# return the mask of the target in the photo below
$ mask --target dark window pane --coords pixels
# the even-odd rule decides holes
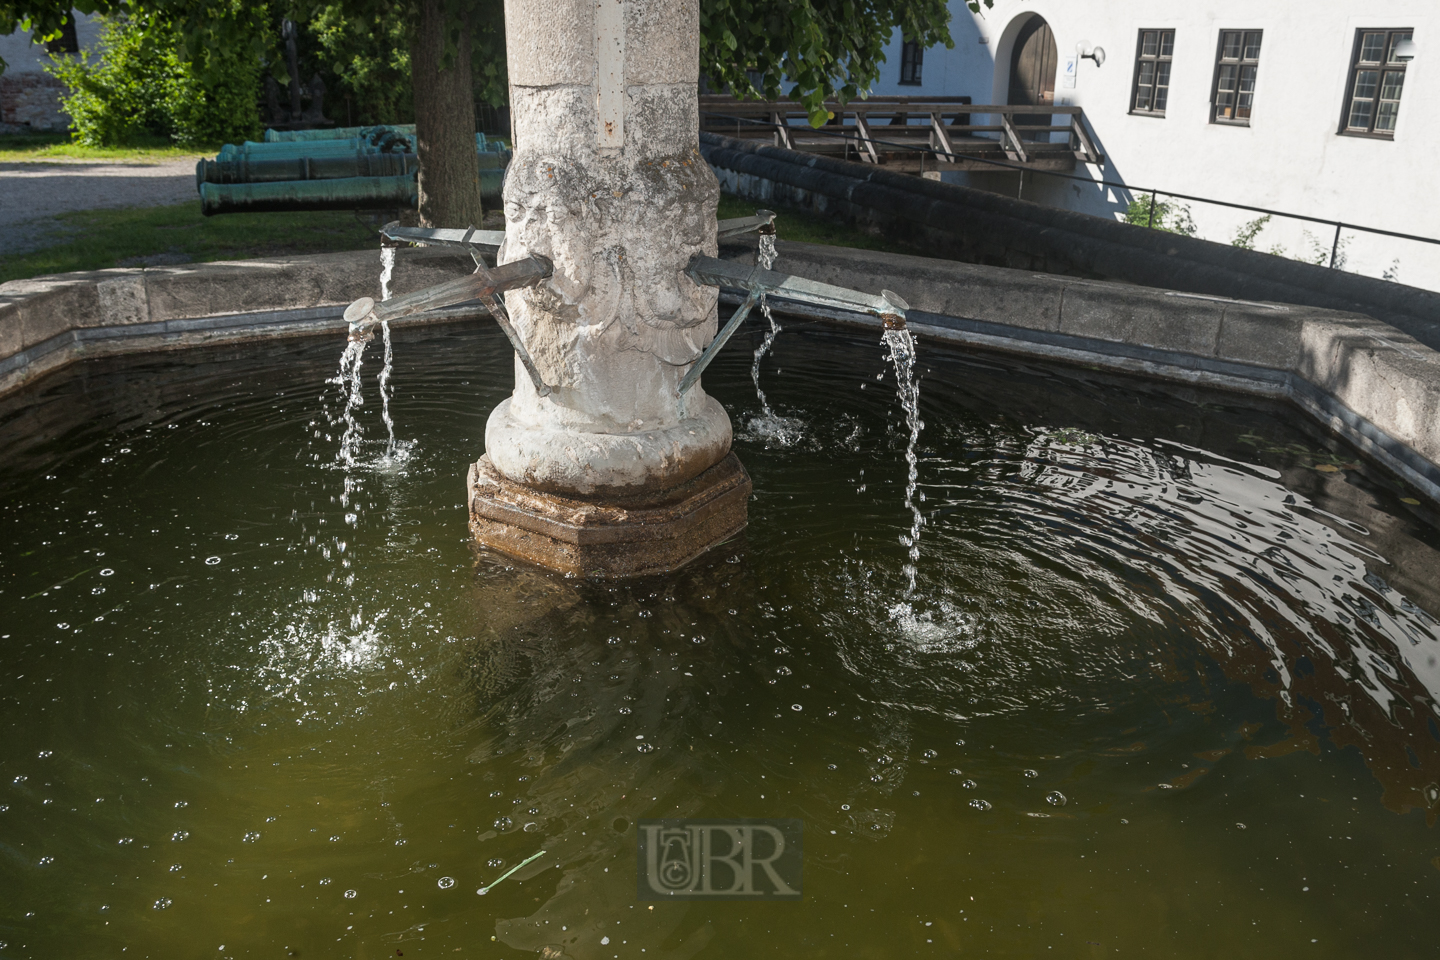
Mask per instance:
[[[1392,102],[1382,101],[1380,107],[1375,126],[1376,131],[1383,131],[1392,134],[1395,128],[1399,105],[1398,101]]]
[[[1382,101],[1399,100],[1401,95],[1405,74],[1401,71],[1386,71],[1380,95]]]
[[[1238,59],[1241,51],[1241,34],[1237,32],[1225,32],[1223,36],[1222,57],[1229,59]]]
[[[1141,55],[1147,57],[1152,57],[1157,54],[1158,46],[1158,40],[1156,32],[1152,31],[1147,31],[1142,34],[1142,44]]]
[[[1372,114],[1373,102],[1369,100],[1357,100],[1353,100],[1347,123],[1347,128],[1357,130],[1368,130]]]
[[[1379,63],[1385,47],[1386,34],[1382,32],[1370,32],[1364,34],[1362,38],[1360,58],[1360,63]]]
[[[1245,42],[1244,59],[1250,60],[1254,60],[1258,59],[1260,49],[1261,37],[1261,33],[1257,32],[1249,32],[1245,34]]]
[[[1161,44],[1160,55],[1166,57],[1173,56],[1174,31],[1161,31]]]
[[[1353,95],[1356,99],[1372,100],[1375,96],[1378,77],[1378,71],[1370,70],[1361,70],[1356,73]]]
[[[1138,111],[1150,111],[1151,97],[1150,88],[1142,85],[1137,88],[1134,109]]]
[[[1168,86],[1171,62],[1166,61],[1159,64],[1154,100],[1155,104],[1154,109],[1158,112],[1163,112],[1166,108],[1168,101]]]

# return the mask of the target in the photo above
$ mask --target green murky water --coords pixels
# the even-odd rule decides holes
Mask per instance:
[[[516,568],[468,543],[462,478],[512,372],[498,332],[456,327],[398,332],[394,412],[409,460],[360,470],[347,507],[322,393],[342,345],[320,340],[84,364],[6,403],[0,418],[0,957],[509,957],[540,950],[587,958],[1038,956],[1434,956],[1439,947],[1440,679],[1440,540],[1399,489],[1284,413],[1221,397],[964,357],[921,341],[923,529],[918,591],[905,605],[904,423],[877,343],[790,321],[764,371],[771,406],[802,426],[788,446],[758,427],[747,344],[736,343],[705,378],[738,423],[736,448],[756,482],[747,535],[670,578],[599,585]],[[805,821],[805,897],[800,903],[642,903],[635,898],[635,820],[658,816],[791,817]],[[372,353],[367,369],[367,436],[380,438]],[[547,854],[481,897],[475,891],[542,848]]]

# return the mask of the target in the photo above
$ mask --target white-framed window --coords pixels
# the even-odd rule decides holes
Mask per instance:
[[[1397,58],[1395,48],[1400,41],[1411,39],[1414,30],[1370,28],[1357,31],[1340,133],[1393,138],[1406,74],[1406,63]]]

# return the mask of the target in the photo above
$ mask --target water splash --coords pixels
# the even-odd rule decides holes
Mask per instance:
[[[395,248],[388,245],[382,245],[381,256],[382,269],[380,277],[381,301],[387,301],[391,296],[389,285],[392,278],[395,262]]]
[[[361,377],[365,341],[349,341],[342,354],[337,375],[326,382],[339,386],[344,402],[341,419],[345,425],[336,461],[347,470],[356,464],[364,431],[357,415],[364,402]]]
[[[770,406],[766,395],[760,384],[760,366],[763,359],[772,349],[776,338],[782,329],[774,317],[763,290],[758,305],[768,324],[768,330],[760,346],[756,349],[752,363],[751,376],[761,408],[761,416],[750,420],[749,429],[752,434],[768,442],[788,447],[801,438],[803,422],[795,419],[777,416]],[[760,234],[756,257],[757,265],[766,270],[772,269],[777,256],[775,235]]]
[[[913,595],[916,585],[916,564],[920,556],[919,541],[924,519],[917,502],[924,499],[923,493],[917,495],[918,477],[918,460],[916,448],[924,424],[919,415],[919,388],[915,377],[914,366],[916,355],[914,338],[907,329],[886,329],[881,340],[888,349],[887,359],[891,361],[895,371],[897,396],[905,413],[909,434],[905,457],[907,466],[905,505],[913,517],[909,533],[900,535],[900,542],[908,547],[908,561],[903,568],[907,579],[906,597]]]
[[[393,389],[390,385],[393,367],[393,350],[390,329],[386,320],[380,323],[384,349],[382,370],[378,379],[382,417],[388,432],[388,438],[385,459],[393,459],[396,449],[395,428],[388,404],[393,394]]]

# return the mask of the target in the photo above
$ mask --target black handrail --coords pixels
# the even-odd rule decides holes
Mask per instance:
[[[922,146],[861,136],[857,129],[855,134],[841,133],[824,127],[811,129],[806,133],[832,136],[884,146],[981,163],[1091,184],[1122,188],[1130,192],[1147,193],[1151,194],[1150,227],[1154,228],[1154,208],[1157,195],[1245,210],[1270,215],[1334,226],[1336,230],[1330,258],[1330,268],[1335,268],[1338,253],[1339,239],[1342,228],[1432,244],[1440,244],[1440,239],[1424,237],[1265,208],[1160,190],[1143,188],[1121,182],[1097,179],[1033,168],[1017,163],[954,153],[931,146]],[[776,128],[783,124],[701,110],[702,115]],[[796,129],[784,124],[787,129]]]

